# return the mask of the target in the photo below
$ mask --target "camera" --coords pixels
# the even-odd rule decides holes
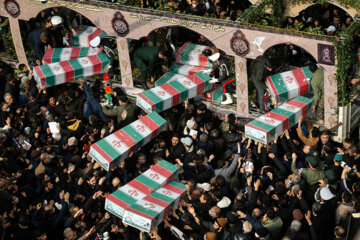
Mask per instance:
[[[342,161],[340,165],[342,168],[348,168],[346,167],[350,168],[349,173],[353,173],[354,171],[354,169],[349,166],[346,162]]]
[[[252,170],[251,166],[253,166],[253,162],[248,160],[244,162],[242,167],[247,170],[245,172],[246,177],[250,177],[251,175]],[[245,168],[248,167],[248,169]]]
[[[342,161],[340,165],[342,168],[349,167],[346,163],[347,162]]]

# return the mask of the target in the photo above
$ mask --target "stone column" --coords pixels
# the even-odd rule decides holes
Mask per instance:
[[[9,22],[14,44],[17,57],[18,61],[18,63],[22,63],[28,65],[27,59],[25,53],[22,39],[20,30],[19,23],[18,19],[16,18],[9,17]]]
[[[119,60],[119,64],[121,72],[122,82],[122,86],[124,87],[128,87],[132,88],[134,85],[133,86],[132,72],[130,58],[127,40],[125,37],[117,37],[117,45]]]
[[[248,117],[249,115],[248,93],[248,86],[247,65],[247,60],[244,58],[237,56],[235,56],[235,67],[236,85],[237,107],[237,114],[240,116],[244,117]]]
[[[337,124],[338,120],[338,117],[336,111],[338,106],[337,95],[337,82],[335,77],[336,71],[336,67],[334,66],[322,65],[323,68],[324,66],[324,123],[326,128],[330,128]]]

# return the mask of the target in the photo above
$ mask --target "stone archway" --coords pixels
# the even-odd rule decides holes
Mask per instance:
[[[64,7],[66,6],[59,6],[48,3],[44,4],[38,5],[37,4],[36,13],[35,15],[34,12],[30,11],[22,12],[20,16],[19,15],[19,19],[23,20],[28,21],[33,18],[37,16],[43,11],[48,10],[54,8],[65,8],[74,12],[78,14],[80,14],[88,20],[93,23],[96,27],[101,29],[100,25],[100,21],[97,21],[95,18],[95,21],[91,20],[92,18],[93,20],[93,14],[92,16],[91,12],[82,10],[83,9]]]
[[[128,89],[129,88],[134,87],[134,81],[133,83],[131,64],[131,60],[129,56],[129,49],[128,42],[126,37],[117,37],[118,46],[118,50],[120,58],[119,57],[122,79],[122,86]],[[150,35],[158,29],[167,29],[165,30],[171,29],[178,28],[183,31],[187,31],[193,33],[198,36],[204,36],[206,40],[217,47],[222,50],[221,45],[219,48],[217,44],[213,43],[206,35],[205,32],[199,31],[192,29],[186,28],[175,24],[173,25],[168,25],[154,26],[144,28],[142,32],[136,32],[137,29],[133,30],[127,37],[134,37],[131,39],[137,40]],[[180,47],[179,44],[176,48]],[[186,40],[190,42],[190,39]],[[174,32],[171,33],[174,34]],[[171,49],[168,50],[171,51]]]
[[[336,65],[331,66],[323,64],[319,64],[324,70],[324,87],[323,91],[324,105],[324,121],[325,127],[330,128],[336,125],[338,120],[336,112],[337,100],[337,83],[335,78],[336,72]],[[296,43],[289,42],[303,49],[310,55],[311,55],[316,62],[318,61],[318,50],[314,51],[313,46],[309,46],[305,44],[304,45],[305,41],[301,41]],[[264,53],[272,47],[279,45],[280,44],[274,44],[264,49]]]
[[[315,5],[318,3],[300,3],[302,4],[291,5],[286,9],[285,14],[287,16],[294,17],[298,16],[300,12],[305,10],[310,7]],[[355,19],[355,15],[358,14],[358,10],[354,9],[356,8],[347,7],[343,5],[342,5],[337,1],[332,1],[331,3],[327,3],[329,4],[337,7],[343,10],[349,14],[353,19]]]
[[[97,24],[90,19],[80,12],[73,9],[68,8],[64,7],[60,7],[57,6],[53,7],[48,7],[43,9],[38,12],[32,17],[31,17],[28,19],[21,19],[24,20],[31,20],[33,18],[38,18],[36,17],[40,16],[41,12],[44,11],[50,10],[54,8],[64,8],[69,10],[75,13],[75,14],[79,14],[88,21],[92,23],[95,27],[98,27]]]
[[[305,49],[306,48],[301,47],[301,45],[288,42],[283,43],[277,44],[276,44],[267,48],[268,49],[264,50],[264,54],[268,53],[268,51],[269,51],[273,48],[281,47],[283,44],[283,46],[287,45],[291,45],[290,44],[305,51],[311,58],[310,60],[313,62],[317,62],[316,57],[313,53],[314,52],[310,52]]]

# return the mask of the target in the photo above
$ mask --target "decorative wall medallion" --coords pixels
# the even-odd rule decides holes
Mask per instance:
[[[329,97],[328,100],[328,102],[331,106],[334,102],[334,98],[333,97]]]
[[[245,56],[250,50],[249,43],[246,39],[243,33],[239,30],[237,30],[234,34],[230,41],[231,48],[235,53],[236,55],[241,56]]]
[[[243,114],[245,111],[245,107],[246,107],[244,103],[242,102],[240,105],[242,112]]]
[[[121,38],[120,45],[122,49],[123,51],[124,49],[125,43],[126,42],[122,39]]]
[[[125,71],[128,65],[128,62],[124,60],[122,62],[123,67],[124,65]]]
[[[328,122],[330,123],[330,127],[332,127],[332,126],[335,121],[334,116],[333,118],[332,116],[328,118]]]
[[[20,7],[18,3],[14,0],[5,0],[4,3],[5,8],[8,13],[14,18],[18,17],[20,13]]]
[[[130,81],[129,78],[126,78],[125,83],[128,87],[130,85]]]
[[[244,68],[244,64],[245,63],[241,62],[237,65],[239,65],[240,72],[243,72]]]
[[[245,87],[245,86],[242,82],[240,85],[241,94],[243,94]]]
[[[128,34],[130,29],[128,24],[121,13],[118,10],[115,14],[113,19],[112,20],[112,26],[114,30],[119,36],[124,37]]]
[[[330,84],[331,87],[332,83],[335,79],[334,75],[329,75],[328,78],[328,80]]]

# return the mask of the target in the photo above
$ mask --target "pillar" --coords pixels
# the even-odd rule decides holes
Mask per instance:
[[[128,87],[132,88],[134,85],[133,86],[132,71],[131,67],[130,56],[128,46],[127,38],[123,37],[117,37],[117,45],[119,60],[119,64],[121,72],[122,84],[123,87]]]
[[[337,124],[338,120],[338,117],[336,111],[338,106],[337,95],[337,83],[335,75],[336,73],[336,67],[334,66],[322,65],[323,68],[324,66],[324,123],[326,128],[330,128]]]
[[[18,19],[16,18],[9,17],[9,22],[13,40],[17,57],[18,63],[22,63],[28,65],[27,59],[25,53],[22,39],[20,30],[19,23]]]
[[[248,93],[248,86],[247,65],[247,60],[244,58],[237,56],[235,56],[235,67],[236,85],[237,107],[237,114],[243,117],[248,117],[249,115]]]

